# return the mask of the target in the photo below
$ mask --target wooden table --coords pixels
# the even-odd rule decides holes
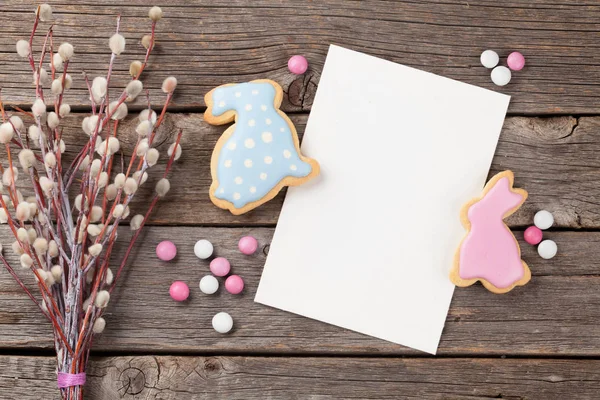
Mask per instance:
[[[581,399],[600,398],[600,121],[600,4],[591,0],[415,1],[171,0],[163,3],[165,18],[159,22],[158,45],[144,82],[156,106],[164,100],[158,87],[166,76],[173,74],[180,80],[172,112],[158,138],[167,145],[178,127],[185,129],[183,158],[173,171],[172,192],[157,210],[136,255],[109,308],[107,329],[95,342],[95,355],[89,367],[87,394],[88,399],[364,399],[430,398]],[[526,205],[508,221],[519,239],[539,208],[553,212],[557,224],[545,235],[558,243],[559,253],[553,260],[543,261],[532,246],[522,243],[523,258],[530,264],[533,276],[529,285],[502,296],[493,295],[479,286],[456,290],[436,357],[254,303],[253,299],[284,195],[248,215],[235,217],[213,206],[208,199],[210,153],[223,128],[209,126],[202,121],[203,96],[210,88],[228,82],[270,77],[283,85],[285,92],[284,108],[303,133],[329,43],[339,45],[513,95],[490,175],[506,168],[515,171],[517,184],[531,193]],[[0,389],[1,399],[45,399],[57,397],[50,327],[6,272],[0,274]],[[147,27],[148,1],[57,1],[52,2],[56,21],[55,36],[73,42],[77,54],[72,68],[94,74],[104,73],[108,63],[107,39],[113,32],[116,14],[123,15],[121,29],[128,42],[127,52],[118,60],[112,86],[121,87],[126,82],[128,62],[143,55],[139,40]],[[14,50],[16,40],[28,36],[34,4],[20,0],[4,0],[0,16],[0,81],[5,104],[27,106],[32,100],[31,77]],[[246,279],[247,287],[242,296],[201,294],[196,286],[208,265],[194,257],[192,244],[201,237],[213,241],[219,254],[230,259],[235,270]],[[487,70],[479,64],[479,54],[486,48],[497,50],[503,59],[515,49],[526,55],[527,65],[505,88],[493,87]],[[78,75],[67,100],[77,111],[65,126],[67,141],[81,141],[80,122],[89,108],[82,79]],[[175,279],[187,280],[193,288],[190,302],[178,305],[168,298],[168,286]],[[180,251],[176,262],[163,264],[154,257],[154,246],[161,240],[174,239]],[[217,311],[228,311],[235,319],[235,330],[226,336],[215,333],[209,321]],[[237,240],[246,233],[257,237],[262,247],[254,257],[243,256],[236,250]],[[305,76],[296,77],[287,72],[287,59],[296,53],[307,56],[311,67]],[[126,136],[136,127],[133,116],[123,125],[124,152],[132,151]],[[11,242],[7,229],[0,230],[0,241],[6,245]],[[148,184],[144,201],[154,185]]]

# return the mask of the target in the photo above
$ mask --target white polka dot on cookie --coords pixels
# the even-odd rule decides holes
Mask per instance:
[[[244,141],[244,146],[247,148],[251,149],[255,147],[255,143],[253,139],[249,138]]]

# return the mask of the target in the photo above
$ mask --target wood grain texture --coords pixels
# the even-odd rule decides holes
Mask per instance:
[[[273,234],[273,228],[231,228],[151,227],[141,241],[130,268],[113,295],[106,315],[107,329],[93,344],[96,351],[215,354],[320,354],[409,355],[422,354],[407,348],[268,307],[253,302],[265,259],[264,246],[269,244]],[[537,254],[535,248],[522,242],[523,258],[530,266],[533,276],[530,283],[505,295],[491,294],[480,285],[456,290],[439,347],[439,355],[480,356],[489,355],[600,356],[600,337],[598,325],[600,318],[600,260],[600,233],[550,232],[546,236],[558,242],[559,254],[552,260],[544,261]],[[8,274],[3,271],[0,275],[0,348],[50,348],[50,327]],[[215,244],[216,255],[228,258],[232,265],[232,271],[245,279],[246,287],[241,295],[230,295],[221,287],[216,295],[209,296],[201,293],[197,285],[201,277],[209,273],[208,262],[197,259],[193,253],[193,243],[201,238],[207,238]],[[158,260],[154,254],[156,243],[166,239],[174,240],[178,247],[176,262],[165,263]],[[227,311],[234,318],[234,331],[226,335],[217,334],[210,325],[213,315],[221,311]],[[190,300],[184,303],[172,302],[167,290],[174,280],[183,280],[189,284],[191,291]],[[244,256],[237,249],[237,240],[247,234],[255,236],[260,242],[260,251],[252,256]],[[8,243],[8,233],[3,229],[0,233],[0,243]],[[9,250],[5,250],[12,264],[18,262]],[[130,233],[125,230],[120,233],[122,241]],[[33,282],[33,277],[27,276],[27,282]],[[522,240],[522,231],[515,234]]]
[[[488,399],[494,398],[539,400],[595,399],[600,389],[600,360],[477,359],[325,358],[213,357],[137,356],[127,357],[93,358],[89,368],[85,399],[94,400],[138,399],[184,400],[203,399],[252,400],[345,399]],[[3,399],[36,400],[40,398],[58,400],[53,359],[44,357],[1,356],[0,361],[0,395]]]
[[[553,213],[556,221],[555,227],[568,228],[600,228],[600,184],[600,160],[597,156],[600,152],[600,117],[571,117],[566,116],[547,118],[511,117],[506,119],[489,176],[506,169],[511,169],[515,174],[515,186],[526,189],[529,193],[529,198],[520,210],[507,220],[511,227],[525,227],[532,223],[534,213],[541,209],[546,209]],[[286,191],[281,192],[275,199],[244,215],[236,216],[211,204],[208,193],[211,182],[210,160],[213,149],[219,137],[226,130],[225,126],[211,126],[204,122],[201,114],[169,114],[157,137],[158,148],[162,153],[162,159],[156,169],[162,172],[167,158],[166,150],[173,141],[178,128],[184,128],[184,135],[182,139],[183,156],[175,165],[171,174],[172,182],[171,189],[166,200],[160,203],[151,220],[151,224],[222,225],[275,225]],[[87,138],[80,129],[83,114],[73,114],[64,121],[64,134],[66,142],[81,144]],[[132,115],[120,125],[120,136],[124,153],[129,155],[137,137],[134,131],[138,120]],[[143,186],[132,207],[133,212],[143,212],[160,174],[151,171],[149,181]],[[302,136],[307,120],[307,115],[292,115],[291,119]],[[70,145],[66,152],[72,157],[78,146]],[[5,159],[4,150],[0,150],[0,159]]]
[[[597,86],[600,77],[598,48],[600,5],[569,0],[544,0],[521,2],[503,2],[501,7],[493,0],[473,1],[448,0],[443,2],[413,1],[356,1],[334,0],[320,1],[222,0],[209,2],[197,0],[178,0],[162,3],[165,16],[159,23],[157,48],[144,82],[151,91],[154,104],[162,102],[159,89],[162,81],[168,74],[177,76],[179,84],[174,106],[179,109],[204,107],[203,95],[212,88],[225,83],[269,77],[283,85],[286,94],[283,108],[289,111],[310,110],[328,47],[332,43],[459,80],[496,90],[486,69],[479,62],[480,53],[487,48],[496,50],[504,61],[511,51],[520,50],[528,60],[525,69],[514,74],[511,84],[499,90],[513,96],[509,112],[523,114],[586,114],[599,112],[600,96]],[[122,4],[107,0],[76,2],[60,0],[53,2],[57,42],[68,40],[74,44],[77,53],[72,65],[76,82],[66,99],[72,106],[88,107],[87,95],[80,73],[84,68],[90,75],[104,74],[109,60],[107,41],[114,31],[116,15],[123,15],[121,30],[127,40],[127,50],[115,64],[114,87],[124,87],[129,62],[143,57],[139,38],[148,31],[147,0],[132,0]],[[15,105],[31,103],[33,93],[23,89],[31,86],[25,63],[15,53],[16,40],[29,36],[34,1],[5,0],[0,18],[3,34],[0,40],[1,65],[0,79],[4,100]],[[295,76],[287,71],[287,61],[293,54],[303,54],[310,60],[310,70],[303,76]],[[40,28],[40,35],[45,34],[46,24]]]

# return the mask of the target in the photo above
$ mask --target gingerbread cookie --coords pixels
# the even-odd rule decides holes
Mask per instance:
[[[461,213],[461,222],[468,232],[459,246],[455,255],[454,265],[450,274],[451,281],[457,286],[464,287],[469,286],[479,281],[491,292],[499,294],[508,292],[516,286],[522,286],[530,280],[531,274],[529,267],[521,258],[520,248],[518,243],[511,231],[503,220],[515,212],[524,202],[528,195],[524,189],[513,189],[514,176],[512,171],[503,171],[492,177],[485,187],[480,197],[473,199],[463,206]]]
[[[319,165],[315,160],[305,157],[300,153],[299,142],[296,130],[292,122],[279,108],[283,98],[283,92],[280,85],[270,80],[257,80],[246,83],[222,85],[210,91],[204,98],[208,108],[203,118],[210,124],[220,125],[235,121],[221,136],[214,149],[211,160],[212,183],[210,189],[210,197],[213,203],[221,208],[230,210],[232,214],[239,215],[251,210],[272,199],[285,186],[296,186],[308,181],[319,174]]]

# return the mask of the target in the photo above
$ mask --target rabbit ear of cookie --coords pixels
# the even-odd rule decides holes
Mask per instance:
[[[217,107],[221,110],[215,113],[215,106],[214,97],[215,91],[230,87],[237,86],[237,84],[225,84],[213,89],[207,93],[204,97],[205,102],[207,109],[204,114],[204,120],[208,123],[212,125],[221,125],[229,123],[236,119],[236,111],[232,108]]]

